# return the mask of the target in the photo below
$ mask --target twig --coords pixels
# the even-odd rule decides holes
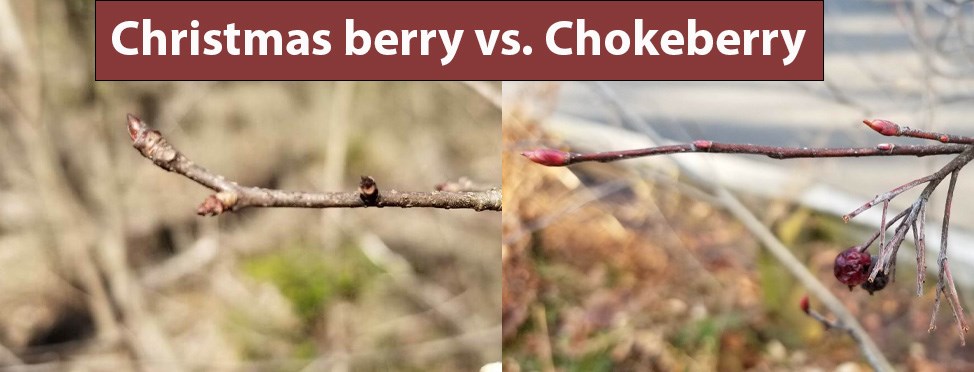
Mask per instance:
[[[882,135],[889,136],[894,136],[910,137],[938,141],[944,143],[969,144],[974,144],[974,137],[960,136],[928,131],[901,126],[893,122],[882,119],[867,119],[862,122]]]
[[[941,246],[940,255],[938,259],[940,266],[938,285],[935,303],[935,309],[931,319],[930,330],[936,329],[935,325],[936,313],[939,308],[940,296],[941,292],[948,299],[957,322],[959,334],[962,346],[966,344],[966,339],[965,334],[969,331],[969,327],[964,316],[964,312],[959,300],[947,258],[948,230],[953,194],[959,169],[952,172],[946,200],[941,238]]]
[[[182,175],[216,192],[206,198],[196,211],[201,215],[217,215],[227,211],[236,211],[248,207],[338,208],[393,207],[409,208],[413,207],[486,210],[501,211],[501,192],[499,188],[478,192],[450,192],[446,191],[410,192],[388,191],[380,194],[374,180],[370,177],[363,177],[359,192],[302,192],[241,186],[196,164],[172,146],[158,131],[152,130],[140,119],[130,114],[128,118],[128,129],[134,147],[145,157],[163,169]]]
[[[955,154],[963,152],[968,146],[953,144],[931,145],[904,145],[898,146],[886,143],[871,147],[815,148],[803,147],[786,147],[728,143],[722,143],[705,140],[698,140],[690,143],[660,146],[640,149],[587,153],[576,153],[550,149],[539,149],[522,152],[522,155],[537,163],[548,166],[565,166],[585,162],[609,162],[649,156],[682,153],[717,153],[763,155],[776,159],[887,156],[915,156],[919,157],[934,155]]]
[[[912,210],[912,206],[897,214],[884,225],[886,230],[889,228],[899,220],[905,216]],[[872,237],[862,244],[858,246],[860,252],[866,251],[871,244],[880,236],[882,230],[877,230]]]
[[[920,184],[926,183],[938,177],[935,175],[929,175],[912,181],[881,194],[876,195],[873,199],[863,205],[852,212],[842,216],[844,222],[847,222],[856,216],[863,212],[880,203],[884,203],[884,209],[885,211],[885,206],[889,201],[905,191],[907,191]]]
[[[438,191],[486,191],[494,187],[487,185],[477,183],[466,177],[461,177],[456,181],[444,182],[436,185],[435,188]]]
[[[837,321],[832,321],[810,307],[808,295],[804,295],[800,301],[800,308],[809,316],[823,325],[826,330],[833,329],[838,329],[850,333],[851,336],[854,331]]]
[[[923,204],[919,213],[918,220],[913,228],[915,244],[916,245],[917,275],[916,285],[917,297],[922,296],[926,275],[926,268],[925,255],[926,249],[925,230],[926,208],[926,204]]]

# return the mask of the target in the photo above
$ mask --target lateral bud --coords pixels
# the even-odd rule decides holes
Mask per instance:
[[[566,152],[552,149],[537,149],[535,150],[525,151],[521,153],[521,155],[536,163],[547,166],[563,166],[568,165],[570,158],[570,154]]]
[[[232,209],[238,200],[238,196],[235,192],[222,191],[215,194],[209,195],[197,209],[197,214],[203,216],[215,216],[220,214],[225,211]]]
[[[709,149],[713,146],[713,142],[708,140],[696,140],[692,142],[692,144],[696,149],[704,150],[708,150]]]
[[[375,181],[371,176],[361,176],[361,180],[359,186],[360,197],[363,202],[367,205],[372,206],[377,205],[378,200],[379,196],[379,190]]]
[[[808,295],[804,295],[800,301],[800,307],[803,312],[807,314],[809,314],[810,311],[809,306],[809,300]]]
[[[886,136],[897,136],[900,134],[901,128],[895,123],[887,120],[881,119],[867,119],[862,122],[877,132]]]

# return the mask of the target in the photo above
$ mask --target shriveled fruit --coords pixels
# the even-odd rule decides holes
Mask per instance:
[[[868,272],[871,262],[870,254],[867,252],[860,252],[857,247],[852,247],[838,254],[835,260],[834,267],[834,276],[842,283],[848,285],[851,290],[854,286],[859,285],[866,281],[868,277]]]
[[[868,291],[870,295],[885,288],[889,281],[889,276],[881,270],[871,282],[867,280],[861,284],[861,288]],[[869,272],[873,270],[873,265],[875,265],[877,260],[876,257],[872,257],[871,264],[867,271],[867,279]]]

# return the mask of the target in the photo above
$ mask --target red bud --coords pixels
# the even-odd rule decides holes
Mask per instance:
[[[804,313],[808,314],[809,312],[809,300],[808,295],[804,295],[800,301],[800,307]]]
[[[567,165],[570,159],[570,154],[566,152],[552,149],[536,149],[538,150],[523,151],[521,155],[536,163],[547,166],[563,166]]]
[[[696,140],[691,144],[698,149],[709,149],[713,144],[713,142],[708,140]]]
[[[879,150],[886,151],[891,151],[895,146],[895,145],[888,143],[880,143],[882,144],[879,144],[875,147]]]
[[[867,119],[862,122],[874,130],[886,136],[898,136],[900,133],[900,128],[897,124],[887,120],[879,119],[875,119],[871,120]]]

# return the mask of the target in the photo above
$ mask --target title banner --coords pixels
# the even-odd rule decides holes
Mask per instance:
[[[631,2],[592,1],[554,2],[473,1],[469,2],[381,1],[315,2],[293,1],[97,1],[96,6],[96,80],[823,80],[823,3],[819,1],[669,1]]]

